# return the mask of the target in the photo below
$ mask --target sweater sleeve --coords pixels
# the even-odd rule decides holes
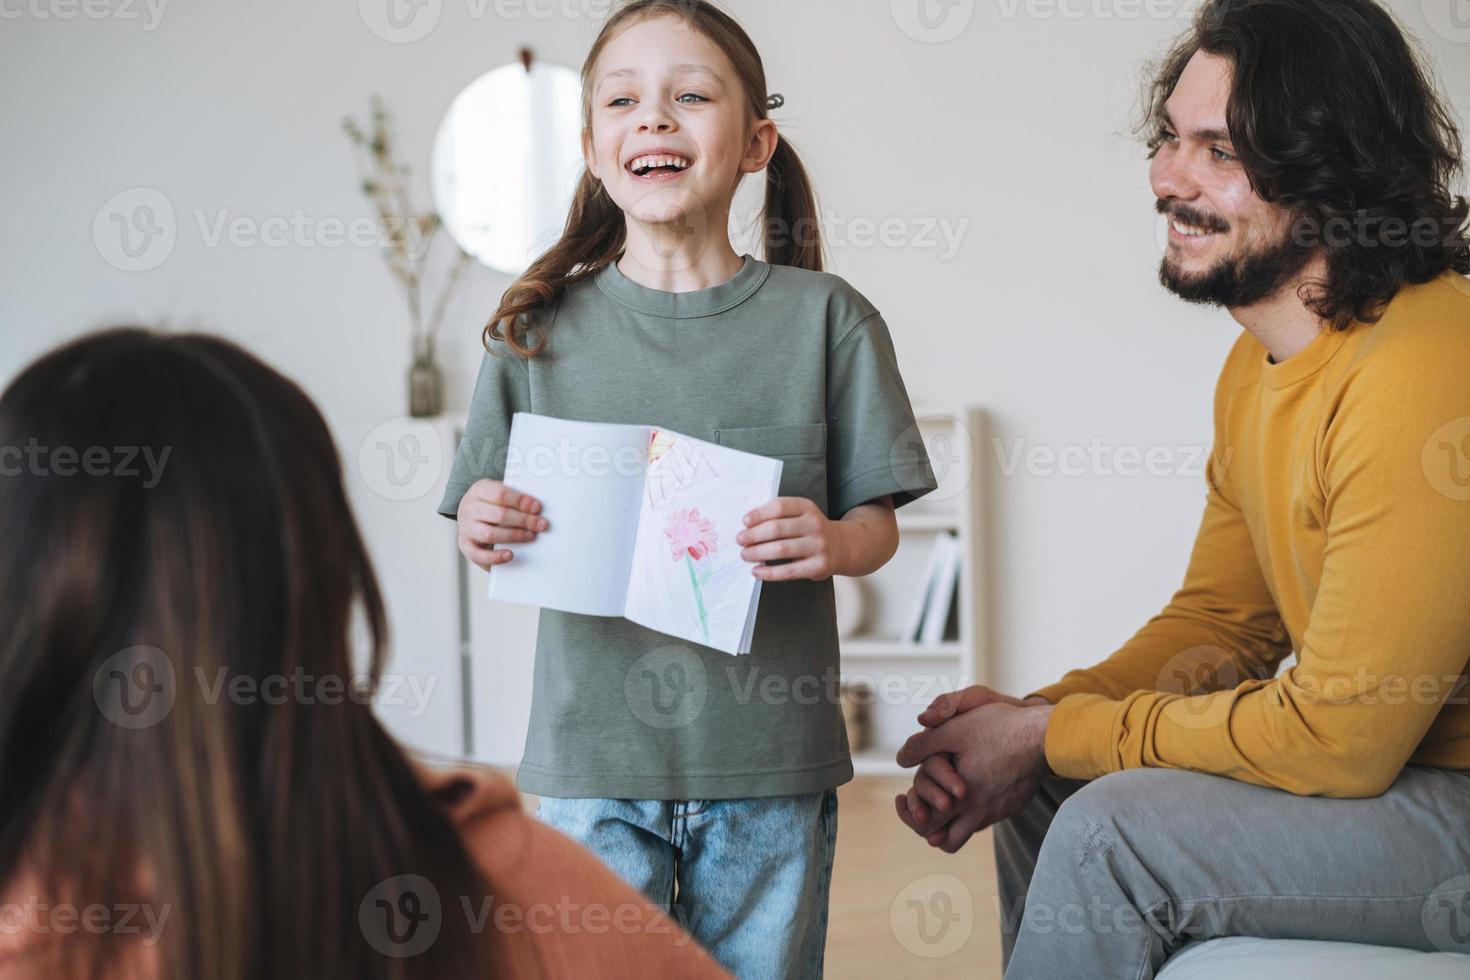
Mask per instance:
[[[529,369],[526,358],[514,353],[504,342],[495,342],[483,355],[468,414],[464,433],[455,454],[444,494],[437,508],[438,514],[455,520],[461,498],[474,483],[482,479],[500,480],[504,475],[511,423],[515,413],[532,411]]]
[[[1055,709],[1045,745],[1048,759],[1059,773],[1083,779],[1126,768],[1169,767],[1216,774],[1296,793],[1348,798],[1378,795],[1391,786],[1445,703],[1463,684],[1470,638],[1470,493],[1459,493],[1439,456],[1445,431],[1470,431],[1470,358],[1463,343],[1447,351],[1422,343],[1407,351],[1382,351],[1348,381],[1327,411],[1317,454],[1326,540],[1321,575],[1296,665],[1274,679],[1248,679],[1232,689],[1192,696],[1141,689],[1072,695]],[[1448,442],[1452,451],[1470,454],[1467,443]],[[1239,534],[1215,530],[1221,541]],[[1223,514],[1212,521],[1229,527]]]

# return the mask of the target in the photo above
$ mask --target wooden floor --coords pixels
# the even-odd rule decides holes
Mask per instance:
[[[892,799],[910,785],[907,780],[861,777],[839,789],[838,828],[826,961],[826,976],[840,980],[896,980],[903,978],[965,978],[969,980],[997,980],[1001,977],[995,875],[990,831],[978,834],[953,856],[931,847],[897,820]]]

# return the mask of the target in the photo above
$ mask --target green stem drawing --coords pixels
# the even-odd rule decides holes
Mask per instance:
[[[705,645],[709,645],[709,635],[706,611],[703,603],[701,589],[695,573],[694,564],[686,550],[685,555],[686,565],[688,569],[701,623]]]

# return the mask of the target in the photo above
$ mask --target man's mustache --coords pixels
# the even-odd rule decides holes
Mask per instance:
[[[1229,225],[1221,218],[1195,209],[1186,205],[1170,202],[1159,198],[1156,203],[1156,209],[1159,213],[1178,218],[1181,222],[1211,231],[1222,232],[1229,230]]]

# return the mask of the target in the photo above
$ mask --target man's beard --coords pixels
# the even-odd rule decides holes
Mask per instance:
[[[1289,229],[1280,239],[1257,248],[1221,259],[1203,273],[1187,274],[1171,262],[1167,253],[1159,266],[1159,279],[1163,286],[1187,302],[1230,308],[1249,306],[1276,294],[1299,274],[1312,256],[1314,249],[1296,242]],[[1223,222],[1186,207],[1170,207],[1161,199],[1156,210],[1167,215],[1177,215],[1186,223],[1220,231],[1226,230]]]

